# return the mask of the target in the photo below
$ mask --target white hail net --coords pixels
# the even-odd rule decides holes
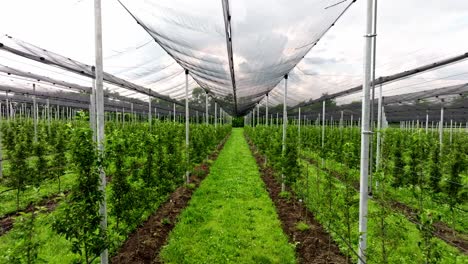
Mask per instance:
[[[115,1],[103,0],[104,71],[109,74],[105,87],[108,91],[122,96],[147,102],[149,93],[153,97],[170,96],[169,102],[159,101],[163,107],[171,109],[174,101],[182,105],[185,94],[185,82],[184,69],[188,69],[191,107],[204,109],[204,94],[196,87],[201,87],[210,94],[211,108],[214,100],[232,114],[245,114],[259,103],[265,106],[265,95],[269,94],[270,106],[282,105],[284,75],[289,74],[287,102],[289,106],[347,89],[362,83],[363,43],[365,1],[358,1],[352,6],[353,1],[330,0],[272,1],[250,0],[224,1],[228,6],[223,8],[223,1],[213,0],[186,1],[178,0]],[[379,1],[377,40],[377,61],[376,76],[385,76],[466,52],[468,5],[466,1],[449,0],[442,6],[436,1],[415,0],[410,1]],[[0,11],[0,32],[12,35],[13,39],[2,37],[0,42],[14,46],[20,50],[78,70],[89,71],[94,60],[93,17],[93,0],[64,0],[36,1],[18,0],[4,2]],[[384,96],[399,95],[468,83],[467,61],[459,63],[389,84],[384,86]],[[68,71],[61,67],[28,59],[0,49],[0,65],[84,87],[92,87],[92,78]],[[63,90],[76,93],[77,89],[72,89],[31,78],[8,75],[4,71],[0,73],[0,84],[11,87],[30,89],[33,82],[39,91]],[[338,104],[360,101],[360,93],[335,99]],[[70,58],[82,64],[72,63],[66,58]],[[433,18],[442,14],[441,20]],[[232,52],[232,63],[230,59],[230,45]],[[23,42],[29,45],[17,46]]]

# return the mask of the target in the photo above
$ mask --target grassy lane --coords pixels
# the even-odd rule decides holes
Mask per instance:
[[[281,228],[275,208],[266,191],[254,159],[243,136],[243,129],[233,129],[232,135],[212,167],[210,173],[193,195],[189,205],[181,215],[180,220],[170,235],[168,244],[161,253],[161,258],[167,263],[295,263],[294,248],[289,243]]]

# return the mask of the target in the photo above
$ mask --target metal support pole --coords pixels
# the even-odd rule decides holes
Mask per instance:
[[[96,118],[95,113],[96,115],[95,100],[95,81],[94,79],[92,80],[93,84],[93,89],[91,94],[90,95],[90,103],[89,112],[90,126],[93,132],[93,140],[96,141],[97,139],[96,122]]]
[[[205,101],[206,115],[205,113],[206,123],[208,126],[209,122],[209,114],[208,99],[208,92],[206,92],[205,97]]]
[[[324,148],[325,138],[325,121],[326,113],[325,115],[326,105],[324,100],[322,103],[322,138],[321,142],[322,152]],[[323,157],[322,159],[322,166],[323,164]]]
[[[148,113],[148,119],[149,127],[151,130],[152,122],[152,108],[151,101],[152,99],[150,95],[149,97]]]
[[[215,100],[215,108],[214,123],[216,129],[217,127],[217,117],[218,119],[217,114],[218,114],[217,110],[218,106],[217,108],[217,103]]]
[[[382,89],[382,85],[380,85],[379,88],[378,110],[377,123],[377,134],[376,153],[376,170],[379,170],[380,166],[381,146],[381,131],[383,126],[382,122],[383,114],[383,105],[382,107],[383,102]]]
[[[101,0],[94,0],[95,28],[95,56],[96,72],[95,76],[96,84],[96,101],[97,141],[98,149],[101,159],[104,152],[104,103],[103,80],[103,66],[102,43],[102,29],[101,6]],[[103,200],[100,206],[100,213],[102,218],[101,222],[101,226],[104,231],[107,229],[107,217],[106,194],[105,189],[106,183],[106,179],[103,166],[99,168],[101,180],[100,190],[102,190]],[[106,247],[101,253],[101,264],[108,264],[108,251]]]
[[[257,117],[256,119],[257,123],[257,127],[260,123],[260,114],[259,116],[260,109],[260,105],[261,104],[257,103]]]
[[[428,129],[429,119],[429,115],[427,110],[426,113],[426,120],[425,129],[426,135],[428,133]]]
[[[298,124],[297,122],[298,128],[298,133],[299,145],[299,149],[301,145],[301,109],[299,106],[298,113]]]
[[[190,164],[189,147],[189,139],[190,129],[189,124],[190,126],[189,111],[189,92],[188,85],[189,87],[188,81],[189,71],[185,70],[186,83],[185,94],[185,120],[186,140],[186,148],[187,164],[186,175],[186,179],[187,185],[190,181],[190,175],[189,168]]]
[[[50,135],[51,122],[50,107],[50,102],[48,97],[46,100],[47,117],[48,131]]]
[[[283,108],[283,120],[282,149],[282,154],[283,158],[285,157],[286,153],[286,143],[287,123],[288,122],[287,115],[287,85],[288,75],[284,75],[285,81],[284,89]],[[285,176],[283,171],[282,174],[282,178],[281,189],[284,193],[285,189]]]
[[[6,114],[7,120],[10,120],[10,108],[9,110],[10,106],[8,96],[9,96],[9,92],[7,90],[6,95]]]
[[[33,84],[33,115],[34,133],[34,142],[37,142],[37,112],[36,95],[36,86],[37,85]]]
[[[10,114],[12,119],[15,120],[16,118],[16,110],[13,106],[13,102],[11,100],[10,103]]]
[[[439,138],[440,150],[440,154],[442,154],[443,144],[443,130],[444,114],[444,109],[443,104],[441,108],[441,113],[439,127]]]
[[[369,144],[371,132],[370,131],[370,115],[369,111],[370,105],[370,91],[372,71],[372,66],[371,62],[372,54],[372,37],[376,37],[373,34],[373,26],[375,0],[367,0],[367,17],[365,49],[365,63],[364,74],[363,93],[362,106],[361,149],[360,174],[360,193],[359,216],[359,250],[358,255],[359,257],[358,264],[366,264],[367,244],[367,229],[368,207],[368,183],[369,161]]]
[[[131,118],[130,121],[132,124],[135,120],[134,107],[133,103],[131,103],[131,104],[131,112],[130,110],[131,114]]]
[[[176,122],[176,117],[177,119],[176,114],[176,106],[174,102],[173,104],[173,122]]]
[[[269,120],[268,112],[269,108],[268,110],[269,106],[269,95],[267,92],[266,97],[266,106],[265,121],[265,125],[269,126],[268,125],[268,118]]]
[[[372,63],[371,76],[371,81],[372,95],[370,107],[370,131],[373,132],[375,124],[374,121],[374,113],[375,91],[375,78],[376,58],[376,54],[377,46],[376,48],[377,37],[376,39],[377,31],[377,0],[373,0],[373,10],[374,12],[372,16],[372,47],[371,45],[372,52],[371,59]],[[369,193],[372,194],[373,182],[373,168],[372,164],[373,158],[373,140],[370,140],[369,145],[370,143],[369,161],[370,159],[369,166],[369,180],[370,184],[368,185],[369,189]]]

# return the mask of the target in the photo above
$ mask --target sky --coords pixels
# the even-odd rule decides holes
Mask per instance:
[[[357,0],[322,38],[324,31],[352,0],[330,7],[342,1],[334,0],[237,0],[230,1],[235,74],[240,96],[252,96],[272,89],[270,102],[277,103],[282,101],[284,81],[282,76],[289,71],[288,88],[288,104],[292,105],[307,99],[350,88],[363,82],[363,65],[366,0]],[[201,84],[223,95],[230,92],[231,84],[221,0],[148,0],[142,1],[122,0],[125,6],[150,29],[148,34],[116,0],[102,0],[103,10],[103,20],[104,70],[133,82],[180,99],[183,95],[184,74],[182,69],[166,51],[186,67],[193,67],[193,77],[200,83],[190,80],[191,89]],[[468,0],[380,0],[378,4],[377,61],[376,76],[388,75],[463,53],[468,52]],[[94,24],[92,0],[0,0],[0,34],[6,34],[48,50],[77,60],[92,65],[94,60]],[[384,86],[384,95],[390,95],[430,89],[468,82],[468,61],[459,63]],[[0,64],[86,85],[90,80],[46,66],[0,52]],[[360,93],[337,100],[343,103],[360,100]],[[0,74],[0,83],[11,82],[24,85],[24,80],[12,80]],[[134,93],[117,90],[126,95],[141,98],[146,97]],[[320,38],[316,46],[311,45]]]

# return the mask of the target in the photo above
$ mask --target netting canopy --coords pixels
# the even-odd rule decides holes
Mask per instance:
[[[288,1],[267,2],[258,0],[240,1],[203,1],[210,4],[200,4],[200,1],[176,1],[172,0],[162,1],[122,1],[122,3],[138,22],[170,56],[174,58],[182,67],[189,70],[191,75],[201,87],[211,92],[235,114],[241,114],[248,110],[283,79],[319,40],[349,6],[353,0],[338,1],[334,0],[304,1],[290,5]]]
[[[284,77],[288,75],[287,106],[293,106],[363,84],[362,76],[365,9],[365,1],[341,0],[299,0],[295,1],[235,0],[199,0],[195,1],[179,0],[102,0],[104,71],[105,90],[114,96],[145,101],[157,98],[168,110],[174,104],[183,107],[185,95],[185,70],[189,71],[189,96],[191,109],[203,111],[208,93],[210,108],[215,102],[231,115],[244,115],[258,104],[265,105],[267,93],[271,107],[283,104]],[[34,82],[38,91],[47,91],[59,88],[87,93],[92,86],[94,58],[94,8],[92,0],[59,0],[39,1],[17,0],[4,2],[0,11],[0,61],[0,82],[4,87],[29,88]],[[467,52],[466,46],[468,1],[448,0],[442,7],[438,1],[411,0],[380,1],[378,11],[376,77],[389,75]],[[455,64],[384,85],[384,97],[468,83],[467,60]],[[338,105],[359,101],[361,93],[335,98]],[[433,20],[436,16],[445,18],[439,21]],[[422,13],[413,14],[416,9]]]
[[[130,80],[133,84],[150,89],[161,95],[168,95],[175,99],[183,99],[184,69],[188,70],[192,79],[190,83],[191,87],[199,86],[225,109],[234,115],[242,115],[257,103],[283,79],[320,39],[353,2],[352,0],[339,1],[331,0],[301,1],[292,5],[285,1],[266,2],[262,1],[171,1],[121,1],[119,5],[115,3],[104,3],[103,18],[110,9],[121,17],[123,21],[118,21],[116,26],[125,22],[127,30],[109,32],[104,30],[104,35],[108,34],[134,37],[137,41],[129,45],[124,40],[120,46],[112,42],[112,55],[105,56],[105,71],[115,76],[113,83],[107,75],[108,83],[122,87],[123,80]],[[70,53],[62,55],[45,47],[23,41],[14,37],[1,40],[4,44],[19,51],[23,55],[33,56],[61,68],[92,77],[91,61],[88,57],[83,60],[67,59]],[[86,4],[78,2],[75,12],[80,12]],[[117,76],[122,79],[115,83]],[[132,89],[139,92],[143,89]]]

